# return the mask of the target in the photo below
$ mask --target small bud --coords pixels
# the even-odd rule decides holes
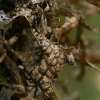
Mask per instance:
[[[70,54],[67,54],[67,61],[69,65],[75,65],[76,66],[75,58],[74,57],[72,53],[68,53]]]

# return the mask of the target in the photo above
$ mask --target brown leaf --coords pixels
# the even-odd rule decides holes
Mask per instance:
[[[78,49],[74,49],[72,52],[76,60],[77,61],[82,64],[86,65],[93,68],[99,72],[100,72],[100,70],[93,64],[89,62],[86,58],[84,54],[81,50],[80,47],[80,43],[78,46]]]
[[[73,50],[74,48],[75,50],[75,46],[71,46],[66,49],[67,54],[68,52],[72,52]]]
[[[11,99],[16,100],[14,99],[23,100],[37,100],[35,99],[27,92],[25,90],[23,87],[23,86],[15,84],[0,84],[0,88],[1,86],[2,88],[0,92],[0,100],[13,100]],[[23,89],[24,89],[24,90],[23,91]]]
[[[80,20],[80,24],[85,28],[88,30],[90,30],[95,33],[98,33],[100,30],[100,28],[94,27],[93,29],[90,25],[89,26],[81,15]]]
[[[21,92],[25,92],[25,88],[21,85],[15,84],[10,84],[0,83],[0,85],[6,86],[7,87]]]
[[[100,0],[85,0],[88,2],[96,6],[100,7]]]
[[[13,45],[18,39],[18,37],[14,36],[8,40],[9,45]]]
[[[100,71],[96,66],[85,59],[86,65],[93,68],[99,72],[100,74]]]

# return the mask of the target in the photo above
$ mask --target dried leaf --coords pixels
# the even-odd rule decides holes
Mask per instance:
[[[24,87],[20,85],[14,84],[10,85],[12,84],[0,84],[1,87],[2,85],[2,88],[0,92],[0,100],[12,100],[12,98],[15,100],[15,99],[22,100],[35,100],[29,93],[25,91]]]
[[[68,52],[72,52],[75,48],[75,46],[71,46],[67,48],[66,50],[67,54]]]
[[[14,36],[8,40],[9,45],[13,45],[18,39],[18,37]]]
[[[97,33],[100,31],[100,28],[95,28],[97,27],[92,28],[91,26],[87,24],[83,17],[81,16],[80,20],[80,24],[85,28],[92,31],[92,32]]]
[[[100,0],[85,0],[88,2],[96,6],[100,7]]]
[[[86,65],[91,67],[98,71],[100,74],[100,71],[96,66],[85,59]]]
[[[85,56],[81,50],[80,47],[80,43],[78,46],[78,49],[74,49],[72,52],[76,60],[81,63],[88,66],[93,68],[99,72],[100,72],[100,70],[94,65],[88,61],[87,60]]]
[[[14,55],[18,58],[23,62],[34,62],[40,59],[42,58],[40,58],[41,54],[38,50],[34,51],[32,51],[22,52],[13,50],[10,46],[6,44],[8,50]],[[37,56],[36,54],[37,52]]]
[[[21,92],[25,92],[25,88],[21,85],[15,84],[8,84],[0,83],[0,85],[6,86],[7,87]]]
[[[67,17],[72,17],[73,16],[77,19],[79,20],[80,18],[80,13],[71,7],[70,6],[64,7],[59,5],[58,8],[59,8],[59,12],[64,14],[65,15],[69,16]]]
[[[94,33],[98,33],[100,30],[100,28],[93,28],[88,25],[81,14],[81,13],[75,10],[71,7],[70,6],[66,7],[59,6],[59,11],[64,14],[70,17],[73,16],[77,19],[78,19],[82,26],[87,29],[93,31]]]

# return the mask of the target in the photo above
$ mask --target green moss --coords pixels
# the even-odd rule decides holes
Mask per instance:
[[[7,71],[4,67],[3,69],[0,65],[0,83],[6,83],[11,79],[4,73],[8,73],[5,71]]]

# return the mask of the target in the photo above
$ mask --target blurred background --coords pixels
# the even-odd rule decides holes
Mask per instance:
[[[68,91],[68,98],[65,97],[64,94],[64,90],[62,93],[60,88],[56,86],[57,82],[55,85],[55,88],[57,95],[59,98],[59,100],[63,100],[64,99],[62,98],[67,98],[65,99],[64,100],[100,100],[100,72],[99,74],[96,70],[92,69],[94,68],[86,67],[86,71],[83,78],[82,79],[77,81],[76,76],[77,72],[78,73],[80,69],[80,64],[77,63],[76,66],[65,65],[67,66],[61,71],[60,72],[58,76],[59,76],[59,80],[64,80],[60,82],[62,82],[63,85],[64,81],[66,85],[65,85],[64,89],[66,88]],[[76,9],[81,12],[83,13],[83,17],[86,13],[88,14],[87,15],[90,13],[87,13],[90,9],[91,12],[93,11],[93,12],[93,14],[92,14],[85,19],[88,24],[92,27],[100,27],[100,16],[99,7],[97,7],[93,5],[88,3],[85,0],[76,0],[75,3],[74,0],[70,0],[69,3],[71,5]],[[89,45],[94,45],[93,49],[92,50],[93,54],[95,52],[98,52],[98,56],[100,59],[100,32],[96,33],[93,32],[89,30],[85,29],[84,30],[84,34],[89,43]],[[70,41],[75,41],[77,32],[77,30],[78,29],[74,28],[66,35],[72,40]],[[60,20],[61,25],[63,25],[65,20],[63,16],[59,15],[61,16],[59,17],[61,21]],[[95,63],[95,64],[100,70],[100,65],[99,63]],[[86,2],[88,4],[84,6],[83,6]],[[93,10],[94,9],[95,9],[99,9],[98,10],[94,11]],[[73,98],[73,96],[76,98],[76,99]],[[90,6],[92,6],[89,8],[88,7]],[[78,1],[77,3],[76,1],[77,1]],[[80,2],[81,1],[81,4]],[[99,45],[96,45],[97,44]],[[92,8],[91,10],[92,7],[93,9]]]

